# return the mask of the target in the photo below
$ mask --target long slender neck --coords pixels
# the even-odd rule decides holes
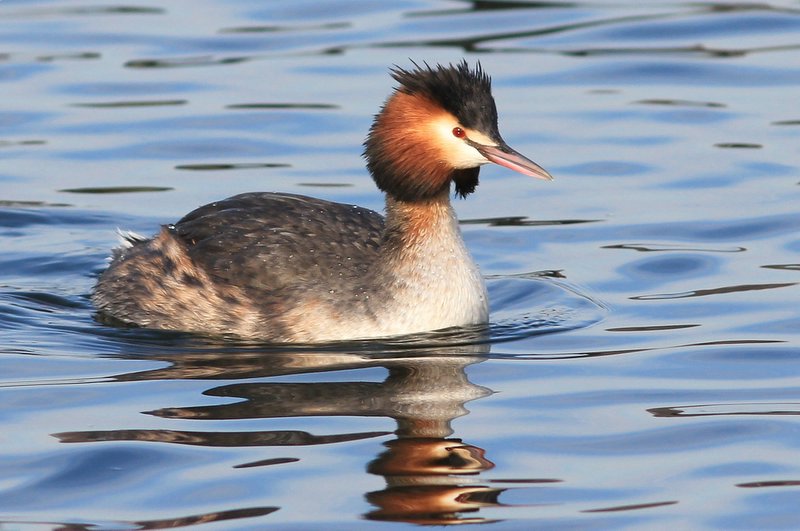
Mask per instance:
[[[449,189],[429,199],[409,202],[387,197],[385,229],[373,280],[390,294],[392,312],[390,321],[404,324],[407,330],[423,331],[463,325],[485,323],[488,318],[488,299],[481,275],[464,243],[455,213],[449,200]]]
[[[428,199],[408,202],[400,200],[387,196],[386,203],[386,226],[384,234],[384,247],[391,252],[400,252],[406,255],[412,249],[421,249],[450,244],[462,241],[457,219],[449,198],[449,187],[441,193]]]

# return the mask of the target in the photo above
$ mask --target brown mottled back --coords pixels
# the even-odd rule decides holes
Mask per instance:
[[[164,227],[153,239],[129,240],[129,246],[116,250],[110,267],[100,277],[91,298],[101,312],[123,322],[147,327],[288,341],[304,337],[296,329],[294,312],[311,310],[310,304],[322,297],[327,300],[336,291],[361,280],[377,256],[383,228],[383,217],[368,209],[290,194],[246,193],[201,207],[191,212],[174,225]]]
[[[276,193],[245,193],[201,207],[188,214],[174,225],[174,231],[187,245],[188,255],[214,278],[250,291],[276,290],[297,285],[307,289],[316,285],[325,290],[337,289],[342,285],[351,286],[354,278],[363,277],[367,267],[377,255],[383,228],[383,217],[371,210],[297,195]]]

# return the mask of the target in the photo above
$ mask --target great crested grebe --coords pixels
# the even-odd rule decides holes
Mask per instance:
[[[473,69],[464,61],[456,65],[391,69],[392,76],[399,84],[376,116],[364,144],[367,167],[379,189],[386,194],[386,216],[355,206],[285,193],[245,193],[197,208],[173,225],[164,226],[152,240],[130,235],[114,253],[110,266],[100,276],[91,298],[101,314],[130,325],[279,342],[309,343],[394,336],[488,322],[488,302],[485,284],[463,241],[450,200],[451,182],[457,195],[465,197],[477,188],[480,165],[492,162],[529,176],[551,180],[550,173],[506,145],[498,130],[496,105],[491,93],[491,81],[479,64]]]

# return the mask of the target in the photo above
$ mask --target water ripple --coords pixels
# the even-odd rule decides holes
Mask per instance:
[[[354,528],[400,522],[422,525],[490,522],[501,528],[633,528],[796,529],[800,353],[796,287],[800,241],[797,96],[800,11],[796,3],[478,2],[199,1],[188,12],[170,4],[90,5],[7,1],[0,3],[0,80],[6,96],[0,112],[0,239],[0,392],[5,432],[0,524],[15,528],[150,529],[180,526]],[[482,170],[479,193],[455,204],[468,245],[486,275],[492,307],[490,325],[381,341],[285,346],[103,325],[95,320],[88,295],[114,244],[116,227],[149,234],[198,205],[252,189],[310,193],[379,210],[383,202],[359,159],[370,120],[392,86],[386,67],[412,59],[432,62],[480,61],[492,76],[504,139],[557,174],[556,182],[543,187],[491,165]]]

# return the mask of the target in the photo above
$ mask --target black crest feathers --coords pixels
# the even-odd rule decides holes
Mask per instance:
[[[465,126],[479,130],[493,137],[498,131],[496,106],[491,93],[491,77],[483,71],[479,62],[472,70],[467,61],[463,60],[455,65],[430,67],[426,62],[421,66],[414,62],[415,69],[407,70],[397,66],[391,69],[391,75],[400,85],[396,90],[410,94],[422,94],[436,102],[453,115]]]

